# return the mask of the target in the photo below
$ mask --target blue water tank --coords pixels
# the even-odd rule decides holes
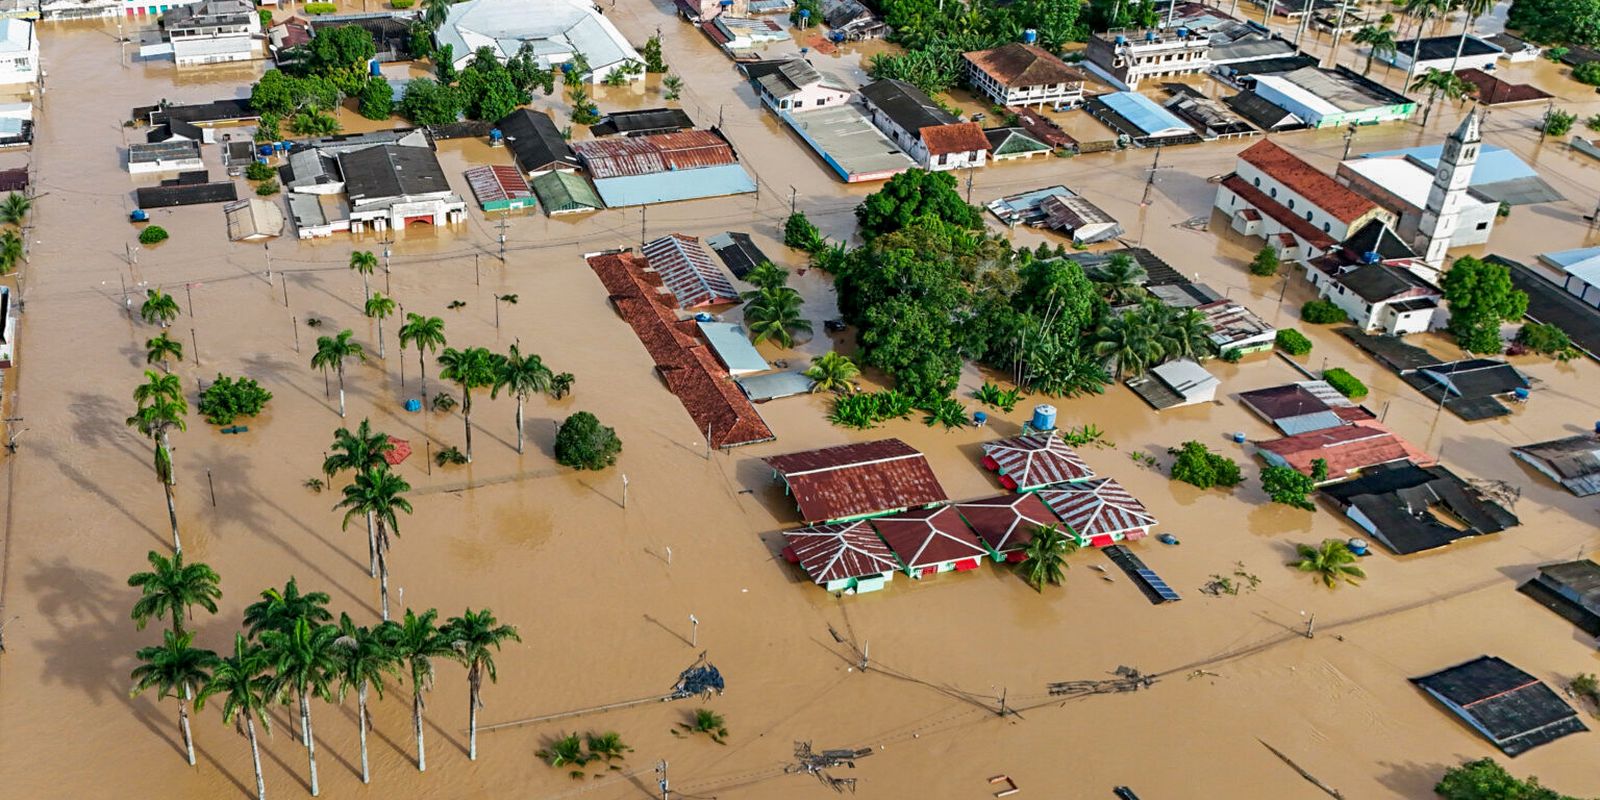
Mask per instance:
[[[142,209],[134,209],[130,215],[130,221],[135,222],[144,222],[148,220],[148,213]]]
[[[1360,262],[1367,265],[1376,264],[1381,261],[1381,257],[1379,253],[1372,251],[1368,251],[1361,254]]]
[[[802,20],[808,20],[811,15],[810,9],[799,9],[799,15]]]
[[[1037,29],[1029,28],[1022,31],[1022,38],[1024,43],[1029,44],[1036,44],[1038,37]]]
[[[980,427],[986,424],[988,417],[987,412],[979,411],[973,414],[973,419],[975,424]]]
[[[1177,30],[1177,35],[1181,38],[1188,38],[1190,31],[1185,27],[1179,27]]]
[[[699,312],[695,314],[694,319],[698,322],[712,322],[714,318],[712,315],[706,312]]]
[[[1119,46],[1124,45],[1127,43],[1126,37],[1120,34],[1119,34],[1114,37],[1114,43]]]
[[[369,59],[369,71],[371,76],[381,76],[381,65],[377,59]]]
[[[420,412],[422,408],[422,405],[420,400],[416,398],[410,398],[405,401],[404,406],[405,410],[413,413]]]
[[[563,62],[561,65],[561,71],[565,74],[570,74],[574,69],[573,65],[569,62]]]
[[[1044,431],[1052,430],[1056,427],[1057,411],[1053,405],[1045,404],[1035,406],[1030,426],[1035,430]]]
[[[1145,42],[1152,42],[1156,41],[1157,37],[1156,33],[1153,31],[1145,31]]]
[[[1231,437],[1234,443],[1239,444],[1243,444],[1246,440],[1246,434],[1243,432],[1234,432]]]
[[[499,146],[502,144],[504,136],[502,131],[497,128],[492,128],[489,133],[489,141],[492,146]]]
[[[1347,546],[1351,553],[1358,556],[1364,556],[1368,554],[1369,550],[1369,545],[1364,539],[1358,538],[1353,538],[1347,541]]]
[[[274,144],[263,144],[258,147],[258,153],[263,156],[269,156],[273,154],[274,150]]]
[[[1519,401],[1526,401],[1530,395],[1530,389],[1523,387],[1516,387],[1513,391],[1514,397]]]

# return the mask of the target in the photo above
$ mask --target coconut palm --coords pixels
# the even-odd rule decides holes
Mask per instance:
[[[1355,586],[1366,576],[1363,570],[1355,564],[1357,557],[1343,540],[1330,538],[1315,547],[1307,544],[1297,544],[1296,549],[1299,559],[1289,564],[1302,572],[1312,573],[1329,588],[1337,588],[1341,580]]]
[[[408,608],[401,622],[390,629],[389,642],[394,649],[396,657],[405,662],[412,678],[413,696],[413,720],[417,751],[418,772],[426,770],[424,731],[421,718],[425,707],[422,692],[431,690],[435,674],[434,659],[454,657],[455,653],[449,640],[441,634],[436,623],[438,611],[430,609],[420,615]]]
[[[803,299],[796,290],[786,287],[777,287],[750,292],[744,311],[745,323],[750,330],[756,343],[771,340],[786,348],[793,346],[793,332],[810,332],[812,328],[811,322],[802,316]]]
[[[699,708],[694,711],[692,724],[684,726],[694,733],[705,733],[714,741],[720,744],[724,742],[729,733],[723,716],[709,709]]]
[[[266,652],[260,645],[251,643],[241,634],[235,634],[235,655],[219,660],[196,698],[196,711],[201,710],[207,700],[216,695],[223,695],[222,715],[225,723],[234,723],[237,729],[242,727],[249,738],[254,768],[258,800],[265,799],[264,779],[255,724],[259,720],[266,733],[271,734],[271,716],[268,709],[271,692],[271,676],[266,674],[269,664]]]
[[[262,633],[261,641],[273,670],[272,689],[275,696],[285,699],[291,691],[297,696],[302,741],[308,752],[310,793],[313,797],[319,795],[319,786],[314,733],[310,701],[314,697],[327,701],[332,698],[332,682],[339,664],[334,644],[340,633],[336,627],[314,623],[302,616],[287,630],[267,630]]]
[[[1368,75],[1375,57],[1392,57],[1397,51],[1397,42],[1394,32],[1388,29],[1369,25],[1361,28],[1352,37],[1352,42],[1356,44],[1363,44],[1368,46],[1368,53],[1362,75]]]
[[[1208,354],[1212,345],[1209,337],[1212,327],[1201,313],[1191,308],[1179,310],[1162,305],[1153,307],[1150,312],[1158,327],[1158,334],[1162,345],[1164,357],[1170,359],[1197,359]]]
[[[847,357],[837,352],[830,351],[814,359],[811,366],[803,374],[812,381],[811,392],[822,392],[827,391],[845,393],[854,392],[853,380],[861,374],[859,368]]]
[[[146,298],[140,308],[140,316],[147,323],[158,324],[164,329],[180,314],[180,309],[174,298],[158,289],[152,288],[147,290]]]
[[[493,387],[500,370],[500,358],[484,347],[475,347],[459,350],[447,347],[438,357],[441,379],[454,382],[460,387],[462,396],[461,405],[465,428],[465,455],[468,462],[472,461],[472,390],[476,388]]]
[[[1456,0],[1404,0],[1402,10],[1416,20],[1411,57],[1405,80],[1405,86],[1411,87],[1414,81],[1421,42],[1424,36],[1424,28],[1429,20],[1447,12]]]
[[[1146,295],[1143,285],[1148,277],[1146,270],[1127,254],[1119,253],[1112,256],[1107,263],[1092,271],[1089,276],[1106,300],[1113,305],[1124,305],[1137,302]]]
[[[127,579],[128,586],[141,589],[141,597],[133,606],[131,615],[138,629],[143,630],[151,618],[164,619],[170,614],[173,633],[184,634],[184,620],[193,606],[199,606],[214,614],[217,609],[216,600],[220,598],[219,577],[213,569],[204,563],[185,564],[180,551],[169,558],[161,555],[154,550],[146,554],[152,571],[135,573]]]
[[[369,283],[369,276],[373,274],[378,264],[377,258],[372,251],[356,251],[351,254],[349,261],[349,268],[361,274],[363,282],[364,296],[370,299],[371,295]]]
[[[324,370],[331,368],[336,371],[339,385],[339,413],[341,417],[346,416],[344,376],[344,362],[352,357],[364,362],[365,358],[364,350],[360,344],[352,341],[353,332],[348,328],[333,336],[318,336],[316,351],[311,360],[311,367]]]
[[[290,577],[282,591],[270,587],[259,594],[262,599],[247,607],[244,614],[247,635],[257,640],[268,631],[289,631],[295,622],[303,619],[314,625],[327,623],[331,618],[331,613],[325,608],[331,598],[325,592],[311,592],[301,595],[295,577]]]
[[[427,317],[414,313],[407,313],[405,323],[399,328],[398,337],[402,352],[409,344],[414,343],[419,351],[419,361],[421,376],[421,398],[426,401],[426,352],[436,352],[447,344],[444,332],[444,321],[439,317]]]
[[[455,657],[466,667],[469,686],[469,760],[476,760],[477,710],[483,706],[480,695],[484,676],[491,682],[497,681],[493,651],[499,650],[505,641],[522,641],[514,625],[500,625],[492,612],[487,609],[475,612],[468,608],[462,616],[450,618],[441,629],[441,633],[449,642],[455,653]]]
[[[1141,376],[1149,367],[1159,363],[1164,355],[1162,344],[1148,316],[1139,309],[1111,316],[1098,327],[1094,334],[1094,351],[1098,356],[1115,361],[1115,378],[1120,381],[1124,375]]]
[[[512,344],[509,349],[507,355],[498,360],[498,366],[491,392],[491,398],[495,398],[503,387],[516,397],[516,450],[520,455],[524,450],[524,403],[532,394],[550,392],[553,385],[553,374],[537,354],[522,355],[517,344]]]
[[[1055,525],[1038,525],[1032,530],[1030,539],[1023,549],[1024,559],[1017,564],[1027,583],[1042,593],[1044,583],[1059,585],[1064,581],[1064,572],[1067,567],[1066,557],[1078,550],[1080,545],[1076,537],[1066,535]]]
[[[0,201],[0,222],[16,226],[21,226],[31,209],[31,200],[23,194],[13,191]]]
[[[389,634],[383,629],[372,629],[355,625],[348,614],[341,614],[338,626],[339,636],[333,643],[337,660],[336,674],[339,682],[338,699],[342,703],[352,687],[356,690],[358,706],[358,722],[361,757],[361,774],[363,783],[370,783],[370,774],[367,739],[367,734],[371,724],[367,703],[369,688],[382,700],[386,677],[398,673],[399,664],[388,642]]]
[[[1454,5],[1464,12],[1462,29],[1455,55],[1450,68],[1450,73],[1454,75],[1459,65],[1459,61],[1463,51],[1465,42],[1477,18],[1490,13],[1496,4],[1496,0],[1454,0]],[[3,214],[3,208],[0,208],[0,214]]]
[[[351,519],[360,516],[369,518],[373,524],[371,548],[376,563],[380,586],[382,619],[389,620],[387,553],[390,547],[389,533],[399,536],[399,527],[396,512],[412,513],[412,506],[403,494],[411,489],[409,483],[383,466],[371,467],[356,473],[354,482],[343,489],[344,497],[334,509],[346,509],[341,528],[347,529]]]
[[[153,447],[155,473],[163,488],[173,535],[174,551],[181,553],[181,541],[176,513],[174,489],[175,478],[169,432],[174,428],[185,431],[188,406],[175,376],[146,371],[148,381],[133,390],[137,408],[134,414],[126,419],[125,424],[151,439]]]
[[[1418,76],[1410,86],[1411,91],[1428,90],[1428,96],[1424,111],[1422,126],[1427,126],[1435,100],[1441,95],[1450,100],[1459,100],[1476,91],[1476,87],[1453,72],[1446,72],[1430,67],[1425,74]]]
[[[365,303],[364,312],[366,316],[377,320],[378,329],[377,333],[379,346],[378,355],[380,359],[385,357],[385,345],[383,331],[383,321],[394,313],[396,309],[396,301],[392,298],[379,293],[374,293],[368,297]]]
[[[134,656],[141,662],[132,672],[133,687],[130,694],[134,696],[151,689],[156,690],[158,699],[178,698],[180,727],[185,744],[187,760],[192,767],[196,762],[187,704],[193,698],[196,687],[204,686],[209,678],[209,670],[217,663],[217,655],[211,651],[193,647],[193,634],[164,631],[162,645],[141,648]]]
[[[768,289],[786,286],[789,276],[789,272],[769,261],[763,261],[746,274],[745,280],[758,289]]]
[[[8,274],[24,256],[24,243],[20,236],[13,230],[7,229],[0,232],[0,275]]]
[[[138,405],[146,405],[163,399],[186,403],[180,377],[168,374],[160,374],[147,369],[144,373],[146,382],[135,387],[132,396]]]
[[[332,454],[326,457],[323,464],[323,471],[330,480],[339,472],[347,469],[358,473],[370,468],[387,466],[386,454],[395,448],[386,433],[372,431],[369,420],[363,419],[354,433],[344,428],[336,429],[331,450]],[[375,539],[372,520],[369,515],[367,522],[369,549],[369,575],[377,578]]]
[[[149,339],[145,343],[147,351],[147,364],[159,364],[163,372],[170,372],[169,360],[181,362],[184,351],[182,341],[171,339],[165,331],[157,336]]]

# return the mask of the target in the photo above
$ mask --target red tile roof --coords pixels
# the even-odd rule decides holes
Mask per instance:
[[[1054,85],[1064,83],[1082,83],[1085,79],[1083,72],[1066,64],[1060,59],[1036,45],[1012,42],[995,49],[965,53],[964,58],[1004,87],[1011,88]]]
[[[1336,245],[1336,240],[1328,233],[1321,230],[1253,186],[1243,178],[1236,174],[1231,174],[1224,178],[1221,184],[1237,195],[1246,203],[1290,230],[1302,239],[1321,250],[1326,250]]]
[[[956,509],[950,505],[936,508],[911,510],[890,516],[876,518],[870,521],[890,548],[908,569],[913,570],[940,565],[948,562],[981,558],[988,554],[982,544],[962,520]]]
[[[1356,193],[1269,139],[1263,139],[1238,154],[1239,158],[1255,167],[1336,218],[1348,223],[1377,208],[1374,202]]]
[[[1093,477],[1095,473],[1070,446],[1053,431],[1020,436],[984,444],[983,448],[986,458],[992,460],[1002,476],[1011,479],[1018,491]]]
[[[678,396],[700,431],[708,432],[712,445],[724,448],[765,441],[776,438],[750,402],[696,335],[694,320],[678,320],[670,295],[661,292],[661,277],[645,270],[643,260],[629,253],[593,256],[586,260],[605,285],[619,314],[628,322],[647,349],[669,390]]]
[[[947,496],[923,455],[897,438],[766,457],[764,461],[783,477],[798,504],[802,518],[811,522],[852,517],[946,501]]]
[[[1034,528],[1038,526],[1059,526],[1058,519],[1035,493],[1004,495],[959,503],[953,505],[976,535],[994,551],[1002,553],[1024,548],[1031,539]]]
[[[1349,425],[1319,430],[1257,443],[1257,447],[1277,456],[1294,469],[1308,475],[1313,471],[1312,461],[1319,458],[1327,461],[1329,479],[1338,479],[1363,469],[1387,463],[1408,460],[1424,467],[1435,463],[1431,457],[1375,421],[1359,420]]]
[[[899,567],[892,553],[867,521],[859,521],[851,523],[819,525],[786,532],[785,537],[787,548],[814,582],[821,585],[837,580],[860,577],[894,571]]]
[[[966,122],[924,127],[918,134],[932,156],[957,153],[987,151],[989,147],[987,138],[978,124],[973,122]]]

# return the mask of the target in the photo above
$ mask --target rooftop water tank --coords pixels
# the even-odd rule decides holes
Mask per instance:
[[[1157,38],[1156,32],[1152,31],[1145,31],[1145,42],[1155,42]]]
[[[504,134],[499,128],[492,128],[489,133],[489,142],[491,146],[501,146],[503,143]]]
[[[1177,35],[1181,38],[1187,38],[1191,32],[1185,27],[1179,27],[1177,30]]]
[[[1023,31],[1023,42],[1027,44],[1036,44],[1038,37],[1038,33],[1036,29],[1028,28]]]
[[[1124,45],[1127,43],[1126,37],[1120,34],[1119,34],[1114,37],[1114,43],[1119,46]]]
[[[1513,390],[1514,397],[1519,401],[1526,401],[1530,395],[1530,390],[1525,387],[1515,387]]]
[[[1363,252],[1360,258],[1360,262],[1363,264],[1376,264],[1380,262],[1381,258],[1380,254],[1374,251]]]
[[[799,15],[802,20],[809,19],[811,13],[809,9],[799,9]]]
[[[1056,426],[1057,410],[1053,405],[1045,404],[1035,406],[1030,424],[1033,429],[1041,431],[1053,430]]]

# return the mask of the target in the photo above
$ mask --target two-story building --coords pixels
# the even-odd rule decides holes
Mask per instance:
[[[825,107],[840,106],[848,103],[852,90],[842,79],[819,71],[803,57],[750,62],[740,65],[762,102],[775,111],[801,112]]]
[[[998,48],[964,53],[969,81],[974,89],[1000,106],[1009,107],[1046,106],[1075,107],[1083,101],[1084,74],[1042,48],[1030,43],[1009,43]]]
[[[926,94],[911,84],[893,79],[882,79],[867,85],[859,91],[869,119],[920,166],[927,170],[938,171],[985,166],[989,144],[981,127],[976,122],[962,122],[941,108]]]
[[[1211,42],[1209,35],[1181,27],[1170,31],[1153,29],[1142,31],[1112,30],[1089,37],[1084,63],[1087,67],[1120,88],[1132,91],[1145,79],[1173,77],[1204,73],[1213,66],[1210,58]]]
[[[1238,154],[1235,171],[1222,179],[1213,205],[1230,217],[1233,229],[1244,235],[1260,236],[1279,245],[1280,257],[1298,261],[1324,254],[1375,218],[1392,227],[1396,222],[1396,215],[1331,178],[1269,139],[1263,139]]]
[[[1323,298],[1335,304],[1348,315],[1355,325],[1367,331],[1378,331],[1395,336],[1432,330],[1442,322],[1441,304],[1442,290],[1400,264],[1379,262],[1377,253],[1369,252],[1363,256],[1366,263],[1325,271],[1320,268],[1307,269],[1307,277]]]
[[[38,79],[40,49],[33,22],[25,19],[5,18],[0,20],[0,85],[33,84]]]
[[[253,3],[248,0],[203,0],[197,3],[172,8],[163,15],[160,21],[163,42],[140,48],[141,57],[150,58],[168,56],[180,67],[251,60],[258,57],[262,33],[260,18]]]

